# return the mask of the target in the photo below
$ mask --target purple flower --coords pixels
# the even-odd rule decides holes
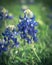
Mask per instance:
[[[28,35],[33,38],[33,41],[37,41],[35,39],[37,38],[34,38],[34,35],[39,31],[35,30],[35,28],[38,24],[35,20],[34,22],[35,18],[36,17],[29,18],[28,19],[25,15],[24,18],[20,18],[21,20],[21,21],[17,26],[18,30],[20,33],[21,39],[25,39],[24,40],[26,39],[28,43],[31,42],[31,39],[28,38]]]
[[[4,36],[4,40],[10,42],[10,40],[12,40],[14,44],[11,45],[14,46],[19,45],[19,41],[18,43],[17,38],[15,38],[15,37],[17,33],[17,31],[13,29],[11,32],[9,28],[5,28],[7,29],[4,31],[5,32],[1,34]],[[16,32],[16,34],[13,33]]]
[[[4,20],[9,19],[13,19],[13,15],[9,14],[9,13],[5,8],[1,7],[0,8],[0,20],[6,19]],[[5,9],[5,13],[4,11]],[[3,11],[3,9],[4,9],[4,10]]]
[[[6,42],[1,40],[0,43],[0,53],[1,55],[3,51],[4,52],[8,50],[8,43],[6,43]]]

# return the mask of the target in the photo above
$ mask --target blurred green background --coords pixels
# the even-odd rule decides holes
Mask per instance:
[[[39,24],[37,28],[38,30],[37,36],[38,38],[38,42],[30,44],[30,45],[28,44],[24,45],[26,46],[22,45],[18,48],[15,48],[10,51],[10,56],[7,54],[6,53],[1,56],[0,59],[0,65],[52,65],[52,31],[49,27],[51,23],[52,25],[52,19],[48,18],[47,15],[52,14],[52,10],[49,8],[52,7],[52,1],[50,0],[34,0],[34,3],[29,4],[27,1],[29,0],[25,0],[26,2],[25,3],[21,3],[21,1],[19,0],[1,0],[0,2],[0,6],[2,6],[6,8],[7,10],[8,8],[8,11],[12,13],[14,16],[14,20],[6,20],[6,26],[9,24],[15,25],[19,23],[19,16],[21,13],[21,5],[26,4],[28,7],[29,5],[30,10],[33,12],[36,17],[36,20]],[[2,32],[3,30],[4,32],[5,26],[2,26],[2,28],[0,28],[0,35]],[[22,43],[23,45],[23,40]],[[1,35],[0,37],[1,39]],[[17,50],[17,54],[16,52]]]

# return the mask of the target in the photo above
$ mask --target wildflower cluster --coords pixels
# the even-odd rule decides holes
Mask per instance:
[[[8,47],[13,48],[14,46],[18,47],[19,46],[19,42],[18,42],[16,37],[15,37],[17,34],[17,32],[13,30],[16,30],[14,29],[11,31],[9,27],[7,28],[6,29],[2,34],[4,38],[2,39],[4,40],[0,40],[0,54],[3,54],[1,53],[8,50]]]
[[[15,37],[17,34],[18,33],[13,30],[15,29],[11,30],[10,30],[9,26],[8,28],[6,28],[5,32],[1,34],[4,36],[4,40],[10,42],[11,40],[13,44],[14,43],[13,45],[12,43],[12,48],[15,44],[15,46],[18,46],[19,42],[18,42],[16,37]]]
[[[35,16],[34,16],[30,18],[25,15],[24,15],[23,19],[21,16],[19,17],[20,21],[17,25],[17,27],[10,25],[8,26],[2,34],[2,35],[4,38],[3,37],[4,43],[2,42],[0,42],[0,52],[3,53],[1,52],[7,50],[7,49],[9,45],[12,49],[14,46],[18,47],[20,42],[18,42],[18,35],[21,36],[19,37],[25,41],[25,43],[30,43],[28,44],[32,43],[32,41],[36,42],[37,40],[36,32],[37,33],[38,32],[35,27],[39,24],[35,21]]]

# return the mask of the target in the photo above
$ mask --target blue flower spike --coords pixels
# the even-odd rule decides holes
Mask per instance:
[[[8,43],[5,43],[7,42],[3,39],[4,40],[0,40],[0,53],[1,55],[3,51],[4,52],[8,50]]]
[[[11,46],[16,46],[16,48],[18,44],[19,46],[19,41],[18,43],[17,38],[14,37],[19,33],[14,29],[16,28],[11,28],[15,26],[11,25],[8,25],[10,26],[6,28],[3,34],[2,32],[3,37],[4,35],[4,40],[10,42],[10,40],[12,40],[14,44]]]
[[[37,38],[33,35],[37,35],[35,34],[39,31],[35,30],[36,25],[37,26],[38,26],[38,22],[35,21],[35,17],[32,12],[28,9],[27,9],[24,14],[24,18],[23,19],[21,15],[19,18],[21,21],[17,26],[18,30],[20,33],[21,39],[27,40],[27,44],[28,43],[33,39],[34,42],[38,41],[37,40]],[[31,17],[28,17],[28,13],[29,14]],[[28,37],[29,35],[30,37],[31,38]],[[34,16],[32,16],[32,15],[33,15]]]
[[[6,19],[4,20],[9,19],[13,19],[13,15],[7,11],[4,7],[0,7],[0,20]]]

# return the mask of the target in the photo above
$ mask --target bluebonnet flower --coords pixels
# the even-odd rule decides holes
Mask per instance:
[[[10,31],[10,28],[6,28],[5,32],[1,34],[4,36],[4,40],[10,42],[10,40],[12,40],[14,44],[11,46],[15,46],[19,45],[19,41],[18,43],[17,38],[15,38],[16,34],[14,36],[14,30]],[[17,33],[17,32],[16,31],[16,33]]]
[[[7,19],[13,19],[13,15],[11,14],[9,14],[9,13],[6,9],[2,7],[2,9],[0,6],[0,20]]]
[[[4,52],[8,50],[8,48],[9,42],[7,42],[3,39],[4,40],[0,40],[0,54],[1,56],[2,52]]]
[[[5,8],[1,7],[0,8],[0,27],[2,27],[2,23],[3,24],[5,20],[9,19],[13,19],[13,15],[9,14],[9,13]],[[5,24],[6,26],[6,23]]]
[[[37,39],[35,36],[38,31],[34,29],[36,28],[35,27],[39,24],[35,21],[35,17],[34,16],[31,18],[27,18],[25,15],[24,18],[22,18],[20,17],[21,22],[17,25],[18,30],[20,33],[21,39],[27,40],[27,43],[31,42],[31,40],[32,38],[34,42],[38,40]],[[30,37],[31,38],[28,37],[29,35]]]

